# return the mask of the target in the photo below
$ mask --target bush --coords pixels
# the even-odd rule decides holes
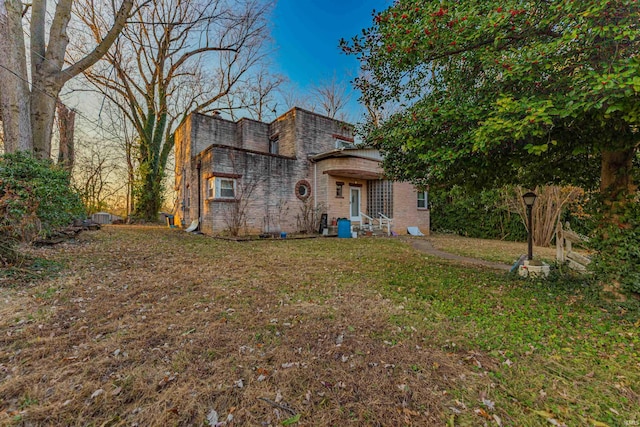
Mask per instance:
[[[459,234],[467,237],[516,241],[527,241],[527,231],[518,215],[510,212],[504,205],[501,189],[487,190],[476,192],[466,192],[458,186],[448,190],[431,190],[429,194],[431,211],[431,229],[436,232],[442,232]]]
[[[640,205],[636,202],[629,202],[625,207],[625,212],[618,212],[617,222],[605,222],[604,220],[594,239],[590,242],[590,246],[597,251],[590,266],[601,282],[619,286],[624,291],[640,294]]]
[[[47,237],[57,229],[69,225],[75,218],[84,217],[84,209],[79,197],[70,187],[69,174],[49,161],[36,159],[28,153],[17,153],[0,156],[0,218],[0,232],[3,242],[9,242],[17,239],[28,242],[38,237]]]

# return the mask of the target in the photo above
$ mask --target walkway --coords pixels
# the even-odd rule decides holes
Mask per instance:
[[[425,239],[406,239],[414,248],[430,255],[444,259],[453,261],[458,263],[471,264],[493,269],[500,270],[509,271],[511,267],[510,265],[477,259],[475,258],[461,256],[442,251],[435,248],[429,240]]]

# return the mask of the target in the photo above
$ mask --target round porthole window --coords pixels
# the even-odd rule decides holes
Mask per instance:
[[[309,198],[311,194],[311,187],[308,181],[304,180],[300,180],[296,185],[295,190],[296,197],[303,201]]]

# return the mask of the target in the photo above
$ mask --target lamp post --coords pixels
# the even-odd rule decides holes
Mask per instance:
[[[528,259],[530,262],[533,258],[533,251],[532,228],[532,206],[534,205],[537,195],[532,192],[526,192],[522,197],[527,209],[528,225]]]

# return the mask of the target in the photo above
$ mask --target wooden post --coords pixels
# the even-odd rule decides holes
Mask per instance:
[[[561,221],[558,221],[556,228],[556,259],[559,263],[563,263],[565,261],[564,250],[564,239],[562,225]]]
[[[565,239],[565,248],[567,253],[572,252],[572,240],[570,237],[569,239]],[[569,222],[566,222],[565,226],[565,230],[571,232],[571,230]]]

